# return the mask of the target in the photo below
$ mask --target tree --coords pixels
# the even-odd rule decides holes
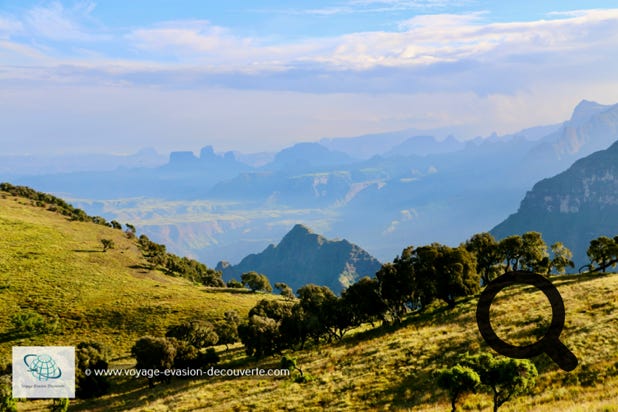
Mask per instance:
[[[532,272],[541,273],[545,273],[548,271],[550,263],[548,257],[547,246],[539,232],[531,231],[522,234],[521,263],[521,269],[527,270]]]
[[[242,274],[241,279],[243,286],[247,286],[254,292],[260,291],[268,293],[272,292],[272,288],[268,279],[265,275],[258,273],[254,271],[250,271]]]
[[[115,229],[120,230],[122,229],[122,225],[118,222],[116,220],[112,220],[110,223],[110,226]]]
[[[238,324],[238,336],[245,347],[245,351],[248,356],[254,356],[258,358],[280,352],[291,345],[289,341],[284,337],[281,331],[281,326],[285,320],[292,317],[292,312],[293,304],[289,302],[273,301],[263,299],[249,311],[248,320],[244,323]]]
[[[224,313],[224,319],[221,321],[216,323],[215,327],[215,331],[219,338],[218,344],[225,344],[226,350],[230,349],[228,345],[238,342],[239,338],[237,329],[240,321],[237,311],[229,311]]]
[[[195,321],[190,321],[168,327],[165,337],[174,338],[187,343],[193,346],[197,349],[205,348],[217,344],[219,338],[214,327],[210,322],[204,321]]]
[[[146,235],[142,234],[138,240],[138,244],[142,251],[146,260],[150,263],[153,270],[159,266],[165,267],[167,262],[167,254],[165,245],[155,243],[150,240]]]
[[[468,367],[459,365],[455,365],[453,368],[439,370],[437,376],[437,382],[439,387],[447,391],[451,400],[452,412],[456,412],[456,403],[460,396],[466,393],[475,392],[480,385],[480,378],[477,372]]]
[[[136,228],[134,225],[127,223],[125,223],[126,229],[125,233],[128,239],[134,239],[136,236]]]
[[[113,249],[115,246],[114,241],[110,239],[101,239],[101,241],[103,248],[103,252],[105,252],[109,249]]]
[[[498,249],[502,259],[505,263],[504,270],[504,274],[510,271],[523,270],[540,273],[547,273],[551,264],[547,250],[547,246],[539,232],[529,231],[520,236],[514,235],[505,238],[499,242]]]
[[[551,249],[553,257],[550,263],[550,269],[552,268],[559,274],[565,273],[566,267],[574,268],[574,263],[572,259],[573,254],[567,247],[560,242],[557,242],[551,245]]]
[[[538,373],[534,363],[526,359],[516,359],[501,357],[496,358],[487,352],[475,355],[464,355],[460,360],[459,364],[470,368],[477,372],[481,380],[481,384],[490,389],[493,396],[494,412],[497,412],[500,406],[515,396],[526,393],[534,387]]]
[[[498,246],[501,256],[505,262],[504,273],[506,273],[512,270],[518,270],[520,260],[522,256],[523,250],[523,241],[521,236],[517,235],[512,235],[501,240]]]
[[[245,347],[245,351],[248,356],[254,356],[257,358],[274,354],[281,350],[281,335],[279,331],[279,322],[271,318],[255,315],[251,315],[247,323],[240,324],[238,327],[238,333],[241,341]]]
[[[131,349],[131,354],[136,360],[136,369],[157,370],[162,374],[165,369],[169,369],[173,367],[176,353],[176,349],[173,343],[167,339],[163,338],[157,338],[150,336],[145,336],[138,340]],[[154,376],[147,376],[150,388],[154,386]],[[164,380],[169,381],[170,378]]]
[[[360,321],[357,315],[349,305],[341,298],[335,296],[335,299],[326,302],[324,307],[321,309],[324,315],[323,321],[329,335],[329,341],[331,336],[338,340],[342,339],[346,332],[360,325]]]
[[[277,282],[274,287],[280,291],[280,295],[287,299],[292,300],[295,298],[292,288],[290,287],[285,283],[281,282]]]
[[[102,396],[108,392],[110,385],[108,378],[103,375],[99,375],[95,373],[86,374],[85,372],[87,369],[91,371],[95,370],[99,370],[103,371],[108,369],[108,365],[102,345],[92,342],[82,342],[77,345],[75,354],[77,363],[76,374],[76,396],[83,399]]]
[[[338,299],[336,295],[326,286],[320,286],[313,284],[309,284],[300,288],[297,292],[301,306],[305,315],[305,322],[308,332],[317,343],[322,336],[333,337],[340,339],[346,329],[350,326],[343,313],[340,305],[337,305]]]
[[[277,321],[279,321],[286,317],[290,315],[291,311],[292,303],[275,300],[270,300],[262,299],[250,310],[248,315],[251,316],[255,315],[272,318]]]
[[[402,256],[395,258],[394,263],[387,263],[383,264],[376,274],[379,286],[379,293],[382,300],[387,307],[387,311],[392,319],[396,323],[400,323],[404,315],[411,304],[414,291],[414,272],[409,260],[413,248],[409,247],[403,251]]]
[[[499,248],[499,244],[490,233],[484,232],[472,236],[464,245],[467,250],[475,255],[477,264],[476,265],[476,271],[481,277],[483,284],[487,284],[499,274],[502,257]]]
[[[588,256],[592,265],[596,263],[599,270],[600,268],[604,274],[608,266],[615,266],[618,260],[618,242],[614,239],[604,236],[600,236],[599,238],[591,240],[587,253]]]
[[[414,293],[422,306],[426,306],[437,298],[447,303],[449,307],[454,307],[457,297],[469,295],[478,292],[480,279],[476,271],[476,261],[473,254],[469,252],[463,247],[453,248],[435,243],[430,245],[417,248],[411,258],[414,271]]]
[[[386,305],[380,296],[379,289],[379,283],[377,279],[367,277],[363,277],[342,292],[342,296],[343,304],[349,307],[353,316],[357,319],[358,323],[369,322],[373,325],[374,322],[379,319],[383,320],[387,309]]]
[[[432,271],[432,275],[436,283],[436,293],[435,297],[444,301],[451,307],[455,306],[456,298],[470,295],[478,292],[480,281],[478,274],[476,272],[476,261],[473,255],[463,247],[453,248],[441,245],[437,246],[439,251],[438,258]]]
[[[197,368],[201,365],[198,364],[198,358],[200,354],[199,350],[191,344],[185,341],[179,340],[175,338],[168,338],[168,341],[174,346],[175,352],[173,363],[174,368],[182,369],[183,368]]]
[[[287,347],[292,347],[295,345],[300,344],[300,348],[303,349],[306,342],[309,337],[311,329],[311,323],[300,303],[296,303],[291,307],[289,315],[282,318],[280,322],[279,331],[281,335],[281,339],[285,343]]]

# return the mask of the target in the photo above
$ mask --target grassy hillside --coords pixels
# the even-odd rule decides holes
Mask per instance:
[[[98,400],[77,404],[75,410],[120,411],[265,410],[390,410],[443,411],[451,410],[445,394],[437,388],[431,371],[453,363],[456,356],[467,351],[491,351],[484,343],[477,329],[474,317],[477,299],[471,298],[450,311],[439,305],[423,315],[412,315],[401,329],[378,329],[359,331],[338,344],[294,353],[302,370],[316,378],[306,384],[293,383],[289,379],[221,378],[207,378],[191,381],[176,380],[170,386],[160,385],[151,390],[129,381],[119,382],[116,393]],[[561,339],[577,356],[581,364],[571,373],[562,372],[545,354],[533,359],[540,373],[533,394],[513,399],[501,407],[500,411],[560,411],[565,412],[618,411],[618,274],[602,276],[578,277],[563,276],[555,280],[567,308],[566,324]],[[528,342],[530,335],[542,333],[546,324],[543,316],[550,313],[549,304],[540,292],[528,287],[512,287],[500,293],[492,308],[492,320],[495,315],[497,333],[516,345]],[[463,403],[463,410],[491,410],[491,400],[487,393],[467,396]],[[270,358],[258,363],[265,367],[276,367],[278,358]]]
[[[150,269],[133,239],[128,239],[122,231],[93,223],[70,221],[64,216],[32,205],[30,200],[16,197],[0,192],[0,363],[7,363],[12,345],[35,345],[76,344],[82,341],[96,341],[105,344],[113,356],[125,356],[136,338],[145,334],[162,335],[167,326],[191,318],[221,318],[226,310],[236,309],[243,315],[255,304],[258,297],[243,290],[229,291],[195,285],[183,279],[171,277]],[[55,330],[35,337],[26,337],[18,333],[11,333],[11,317],[18,313],[37,313],[56,326]],[[116,246],[106,252],[102,251],[101,239],[112,239]]]
[[[134,361],[127,356],[130,346],[138,336],[148,333],[161,335],[167,325],[192,317],[218,317],[231,307],[245,313],[257,302],[254,294],[204,288],[148,269],[138,249],[121,231],[90,223],[70,222],[63,217],[30,205],[28,200],[0,195],[0,359],[6,362],[12,344],[75,344],[84,340],[95,340],[107,344],[114,356],[111,367],[131,367]],[[460,302],[452,311],[441,305],[430,307],[425,313],[410,315],[399,328],[360,328],[336,344],[312,347],[293,353],[303,371],[315,379],[303,384],[293,382],[288,378],[223,378],[211,377],[192,380],[174,379],[170,385],[160,384],[150,390],[144,379],[114,378],[111,393],[99,399],[71,402],[71,411],[129,411],[372,410],[450,411],[445,393],[436,387],[433,371],[453,364],[457,356],[468,351],[491,351],[482,340],[475,322],[476,296]],[[540,373],[534,393],[507,402],[500,411],[618,411],[618,275],[564,276],[553,278],[565,302],[566,324],[561,339],[578,357],[580,364],[572,373],[562,372],[545,354],[533,359]],[[500,293],[492,308],[492,321],[499,335],[515,344],[529,343],[542,335],[549,321],[551,311],[543,295],[531,287],[512,287]],[[21,337],[9,332],[11,314],[21,311],[34,311],[59,325],[58,330],[33,338]],[[234,345],[228,353],[218,348],[223,357],[222,366],[276,368],[279,361],[278,355],[256,362],[245,359],[241,345]],[[488,394],[469,395],[461,402],[462,410],[491,410],[491,400]],[[19,411],[41,411],[52,403],[48,400],[19,402]],[[100,242],[102,238],[113,239],[117,247],[103,254]]]

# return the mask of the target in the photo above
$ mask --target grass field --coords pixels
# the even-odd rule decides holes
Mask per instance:
[[[134,363],[127,353],[134,340],[145,333],[161,334],[167,325],[196,316],[211,317],[233,308],[245,313],[257,300],[251,293],[232,293],[200,287],[143,268],[144,262],[135,246],[120,231],[92,224],[69,222],[57,215],[31,206],[22,199],[9,198],[0,200],[0,330],[8,331],[10,315],[21,310],[34,310],[49,318],[59,317],[60,331],[33,339],[17,338],[5,333],[0,346],[2,358],[6,360],[12,344],[74,344],[85,339],[106,343],[113,352],[112,368],[131,367]],[[464,352],[491,351],[482,340],[475,322],[476,296],[461,301],[453,310],[437,304],[421,314],[410,315],[401,327],[358,328],[336,344],[313,347],[292,353],[305,373],[314,378],[306,383],[296,383],[288,378],[204,378],[192,380],[177,379],[149,390],[144,379],[118,378],[113,381],[112,393],[96,400],[72,401],[71,411],[164,411],[383,410],[448,411],[450,405],[444,392],[436,388],[433,371],[452,364]],[[562,371],[544,354],[533,358],[540,373],[533,393],[508,401],[500,411],[618,411],[618,274],[554,277],[553,281],[562,295],[566,309],[566,323],[561,339],[579,358],[579,367],[570,373]],[[543,295],[531,287],[511,287],[500,293],[492,307],[492,321],[499,335],[515,344],[530,343],[545,331],[552,313]],[[245,358],[240,345],[234,345],[228,353],[221,346],[222,366],[276,368],[280,357],[270,357],[257,362]],[[487,393],[466,396],[460,403],[462,410],[491,410],[491,398]],[[51,401],[31,401],[18,403],[19,411],[42,411]],[[113,238],[116,248],[103,253],[100,246],[100,238]]]
[[[91,223],[70,222],[64,217],[31,205],[27,199],[6,196],[0,199],[0,359],[5,363],[13,345],[35,345],[76,344],[82,341],[94,341],[106,344],[113,357],[125,356],[137,337],[147,334],[162,335],[168,325],[192,318],[210,319],[223,317],[223,312],[234,309],[243,315],[262,297],[244,290],[229,291],[204,287],[151,270],[133,240],[127,239],[122,231]],[[31,338],[23,338],[10,333],[10,319],[14,313],[36,312],[50,321],[59,323],[56,331]],[[103,253],[100,239],[112,239],[116,247]]]

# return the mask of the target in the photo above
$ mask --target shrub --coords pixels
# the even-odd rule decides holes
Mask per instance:
[[[69,399],[65,398],[62,398],[58,399],[54,399],[50,408],[50,412],[64,412],[68,411],[68,408],[70,403]]]
[[[254,292],[260,291],[268,293],[272,292],[272,288],[268,279],[265,275],[252,271],[250,272],[246,272],[241,275],[241,281],[244,286],[247,286]]]
[[[164,338],[158,338],[146,336],[139,339],[134,345],[131,350],[131,354],[136,360],[136,369],[160,370],[161,375],[163,370],[173,368],[174,360],[176,353],[176,349],[172,341]],[[148,382],[150,387],[154,387],[154,377],[148,376]],[[171,377],[163,379],[169,382]]]
[[[103,247],[103,252],[107,251],[109,249],[113,249],[115,246],[113,240],[109,239],[101,239],[101,243]]]
[[[243,284],[235,279],[232,279],[228,281],[226,285],[229,288],[243,288]]]
[[[13,412],[17,412],[16,402],[12,395],[12,388],[11,377],[8,375],[0,375],[0,411]]]
[[[77,363],[76,376],[76,396],[83,399],[102,396],[108,392],[110,385],[107,376],[98,376],[94,373],[86,374],[85,372],[87,369],[91,371],[95,369],[100,370],[108,370],[108,364],[101,344],[90,342],[80,342],[76,348],[76,359]]]
[[[54,321],[50,321],[40,314],[33,311],[27,310],[14,314],[11,318],[11,325],[12,323],[14,333],[21,333],[31,335],[41,334],[56,331],[59,327],[59,319],[55,319]]]
[[[170,326],[166,333],[166,337],[173,338],[183,341],[199,349],[215,345],[218,342],[219,338],[213,326],[210,322],[205,322],[191,321],[176,325]]]

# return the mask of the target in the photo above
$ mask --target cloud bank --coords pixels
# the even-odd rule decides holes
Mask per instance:
[[[149,144],[165,150],[177,146],[196,148],[209,142],[227,150],[238,144],[255,151],[280,147],[300,139],[313,140],[326,136],[349,135],[412,127],[436,127],[454,124],[466,137],[498,131],[504,133],[535,124],[564,120],[573,106],[584,97],[610,104],[618,100],[618,54],[618,9],[591,9],[547,14],[545,18],[528,21],[494,22],[487,10],[443,14],[448,2],[438,1],[355,0],[330,9],[333,15],[337,12],[422,9],[426,12],[393,23],[394,30],[358,30],[338,35],[311,35],[289,38],[267,32],[250,36],[207,20],[169,20],[142,26],[111,27],[96,18],[96,5],[91,2],[74,3],[71,7],[55,2],[35,6],[20,13],[0,13],[0,103],[2,123],[8,128],[1,142],[13,152],[33,150],[37,141],[94,149],[103,129],[123,138],[108,138],[108,143],[123,151]],[[24,123],[30,116],[46,120],[46,128]],[[101,127],[108,121],[119,126]]]

